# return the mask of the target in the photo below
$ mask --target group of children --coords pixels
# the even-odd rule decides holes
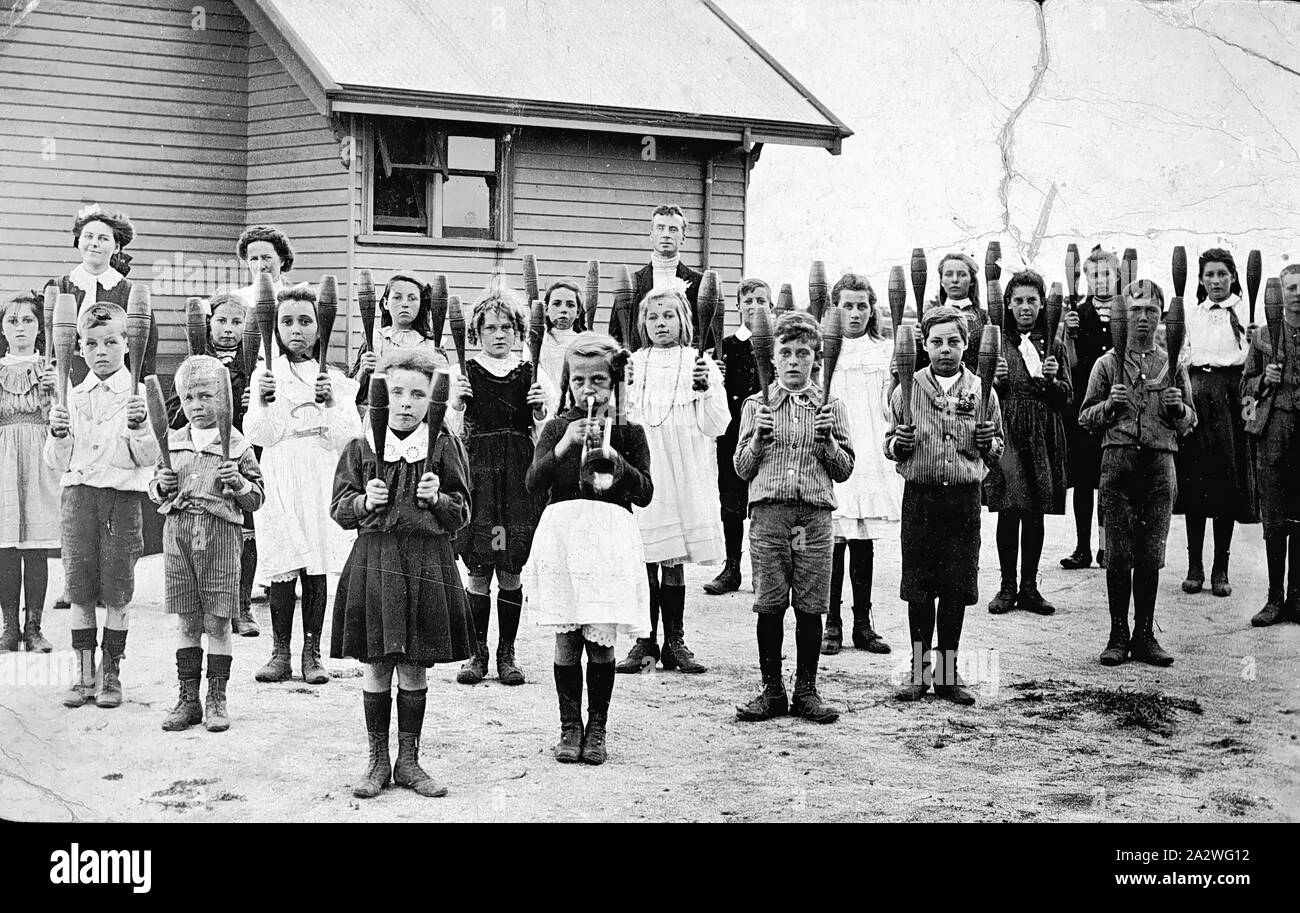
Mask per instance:
[[[1112,631],[1100,662],[1173,662],[1153,636],[1155,598],[1180,472],[1175,456],[1208,397],[1220,396],[1217,374],[1196,385],[1156,341],[1164,293],[1145,279],[1117,290],[1114,256],[1096,250],[1084,268],[1092,294],[1065,322],[1078,341],[1074,366],[1047,332],[1043,278],[1025,269],[1007,283],[1007,332],[991,392],[971,368],[983,316],[971,258],[954,254],[939,261],[940,300],[926,309],[918,329],[924,352],[905,405],[875,292],[864,276],[846,272],[830,291],[844,331],[833,392],[822,387],[822,326],[804,310],[776,314],[770,386],[763,390],[751,340],[756,312],[773,308],[770,287],[751,278],[739,286],[740,328],[704,351],[687,280],[655,270],[635,313],[636,351],[585,327],[578,284],[559,281],[546,290],[547,332],[540,371],[517,354],[527,329],[523,301],[496,283],[474,305],[467,328],[478,354],[453,367],[430,330],[430,288],[411,272],[393,275],[381,296],[382,330],[348,375],[322,363],[315,290],[280,280],[275,317],[276,358],[244,376],[243,323],[252,318],[241,291],[212,298],[208,349],[179,366],[165,453],[161,453],[126,362],[126,310],[114,300],[85,301],[76,325],[87,375],[58,403],[37,298],[23,295],[0,307],[7,350],[0,362],[0,457],[13,466],[0,490],[1,649],[50,650],[40,630],[49,551],[62,548],[78,673],[64,704],[119,706],[136,559],[142,551],[142,496],[163,516],[165,612],[177,615],[177,704],[162,721],[164,730],[227,729],[232,633],[257,633],[249,606],[255,580],[269,586],[273,649],[258,682],[290,679],[293,618],[301,587],[303,681],[329,682],[321,657],[329,574],[338,573],[329,655],[361,661],[369,762],[354,795],[372,798],[392,781],[431,797],[447,792],[419,764],[429,666],[463,661],[456,681],[472,686],[487,677],[491,579],[497,578],[497,680],[511,686],[526,681],[514,649],[527,591],[532,621],[555,631],[553,671],[561,728],[556,760],[602,764],[615,674],[653,667],[704,673],[685,641],[685,563],[723,565],[705,591],[714,595],[738,589],[744,522],[748,517],[761,692],[736,712],[746,722],[790,714],[825,724],[839,715],[817,692],[818,658],[843,649],[843,577],[850,578],[853,647],[888,654],[871,612],[875,539],[899,536],[911,648],[911,671],[895,697],[975,703],[957,670],[965,608],[976,602],[981,506],[996,512],[1002,583],[988,610],[1054,611],[1037,589],[1045,513],[1064,514],[1066,487],[1076,485],[1076,519],[1092,517],[1075,442],[1095,434]],[[1300,399],[1300,268],[1286,268],[1281,353],[1258,331],[1243,346],[1238,395],[1247,397],[1243,445],[1258,479],[1269,569],[1269,600],[1254,625],[1300,617],[1297,451],[1293,438]],[[1110,295],[1122,294],[1130,330],[1124,364],[1097,350]],[[273,253],[277,277],[292,264],[292,248],[279,230],[259,225],[240,238],[240,254]],[[372,378],[385,377],[389,412],[382,455],[360,416]],[[1201,287],[1219,308],[1236,279],[1214,273],[1225,252],[1201,257]],[[795,609],[796,671],[790,697],[781,666],[786,608]],[[1193,359],[1229,351],[1226,334],[1192,329]],[[438,372],[452,374],[444,424],[427,424]],[[390,759],[393,672],[397,672],[398,757]],[[1082,525],[1079,550],[1063,566],[1086,567],[1092,554]],[[615,663],[617,635],[634,638],[628,657]],[[1226,585],[1226,547],[1213,579]],[[208,690],[200,703],[205,634]],[[19,634],[19,587],[28,616]],[[226,395],[233,428],[221,427]],[[1085,393],[1075,390],[1087,357]]]

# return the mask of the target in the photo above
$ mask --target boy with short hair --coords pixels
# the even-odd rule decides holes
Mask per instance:
[[[734,462],[742,412],[747,398],[759,391],[759,380],[751,342],[752,333],[750,325],[755,310],[766,309],[770,317],[772,304],[770,287],[760,279],[748,278],[741,281],[737,294],[742,323],[735,333],[725,336],[719,348],[720,359],[731,420],[725,433],[717,438],[718,485],[726,555],[724,567],[714,579],[704,585],[704,591],[711,595],[720,595],[737,590],[741,582],[740,562],[748,500],[748,484],[735,473]]]
[[[229,726],[225,694],[232,662],[231,621],[239,614],[241,558],[245,515],[261,506],[265,494],[260,471],[252,449],[237,429],[230,430],[230,460],[223,459],[217,410],[228,374],[217,358],[200,354],[184,360],[174,377],[187,424],[169,433],[170,468],[164,468],[160,460],[149,494],[165,518],[164,543],[165,613],[178,615],[178,646],[176,652],[180,698],[161,726],[165,731],[180,731],[205,720],[208,731],[225,731]],[[201,637],[208,635],[208,692],[203,706],[198,699],[203,653]]]
[[[891,394],[892,423],[885,440],[884,455],[898,463],[898,472],[905,479],[901,521],[902,571],[900,597],[907,602],[913,654],[911,677],[894,695],[901,701],[919,701],[933,684],[935,695],[965,706],[976,702],[957,673],[957,655],[966,606],[978,602],[981,485],[991,466],[997,463],[1004,449],[1000,408],[996,392],[989,391],[987,415],[981,416],[982,383],[962,362],[970,342],[967,321],[958,309],[944,304],[927,310],[920,326],[930,365],[915,375],[911,390],[912,425],[902,424],[902,386]],[[931,649],[937,623],[938,666],[932,670]]]
[[[1174,660],[1159,644],[1153,634],[1154,609],[1177,484],[1174,457],[1179,447],[1178,440],[1194,430],[1197,420],[1186,369],[1175,365],[1175,377],[1169,378],[1168,355],[1155,339],[1164,305],[1162,289],[1148,280],[1137,280],[1123,290],[1127,314],[1128,340],[1123,367],[1117,365],[1114,351],[1106,353],[1095,363],[1079,416],[1082,427],[1102,433],[1100,499],[1107,537],[1107,586],[1111,623],[1110,639],[1100,656],[1101,665],[1119,665],[1129,658],[1159,666],[1170,666]],[[1130,595],[1134,606],[1134,629],[1130,638],[1128,619]]]
[[[48,465],[62,471],[62,551],[67,590],[73,609],[72,644],[78,659],[78,679],[64,697],[64,705],[76,708],[92,701],[102,708],[116,708],[122,701],[120,670],[128,633],[128,609],[134,591],[134,565],[143,550],[140,494],[146,490],[159,449],[148,427],[145,400],[134,391],[130,372],[123,366],[127,347],[125,310],[113,304],[99,303],[87,308],[78,319],[80,351],[91,371],[70,393],[66,404],[52,406],[44,456]],[[102,643],[102,670],[96,675],[96,603],[102,601],[107,610]]]
[[[837,505],[832,484],[849,479],[855,462],[844,403],[832,397],[824,403],[822,389],[811,381],[814,368],[821,358],[822,338],[818,322],[805,312],[783,313],[775,328],[775,382],[768,388],[766,404],[759,393],[745,400],[734,464],[738,477],[748,483],[751,551],[756,582],[757,637],[764,690],[746,705],[736,708],[739,721],[762,721],[789,713],[819,723],[833,723],[839,713],[823,703],[815,687],[822,635],[822,615],[828,611],[832,555],[832,512]],[[784,613],[791,603],[795,609],[797,663],[794,702],[788,701],[781,670]]]

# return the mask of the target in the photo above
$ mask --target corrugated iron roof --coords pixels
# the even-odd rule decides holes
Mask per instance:
[[[416,103],[421,100],[518,114],[539,113],[553,116],[574,113],[629,122],[645,115],[708,127],[753,128],[756,141],[815,143],[838,149],[838,140],[852,132],[709,0],[640,0],[634,5],[597,0],[254,0],[266,20],[304,61],[331,99]]]

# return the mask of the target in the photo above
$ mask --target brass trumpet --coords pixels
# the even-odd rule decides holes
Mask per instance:
[[[616,472],[615,456],[611,446],[613,419],[608,413],[605,417],[602,445],[594,449],[590,446],[588,438],[584,437],[580,468],[580,483],[596,494],[606,491],[613,485]],[[593,417],[595,400],[593,396],[587,396],[587,419],[589,423]]]

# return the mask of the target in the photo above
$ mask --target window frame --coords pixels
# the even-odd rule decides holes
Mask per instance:
[[[374,219],[374,182],[379,153],[379,115],[365,117],[362,125],[363,145],[360,194],[362,210],[357,241],[390,246],[428,246],[512,249],[516,246],[513,237],[512,177],[513,169],[512,141],[515,130],[503,125],[481,124],[422,118],[427,130],[431,132],[444,159],[443,166],[412,164],[393,165],[410,171],[425,170],[432,172],[433,180],[425,180],[426,211],[430,213],[426,234],[376,229]],[[464,176],[489,178],[489,236],[446,236],[443,215],[445,178]],[[495,166],[493,171],[447,167],[448,136],[482,137],[494,140]]]

